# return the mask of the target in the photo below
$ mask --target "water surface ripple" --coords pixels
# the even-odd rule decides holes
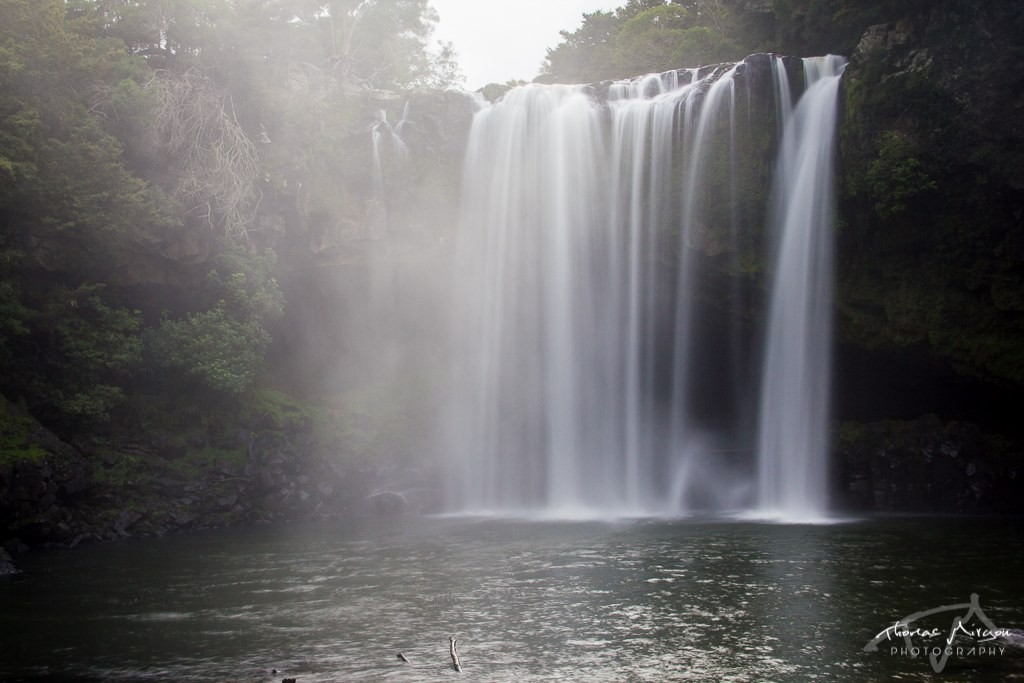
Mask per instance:
[[[879,519],[826,526],[778,525],[711,519],[667,521],[568,522],[459,518],[424,518],[300,523],[29,553],[18,560],[25,573],[0,582],[0,680],[273,681],[292,675],[303,681],[440,681],[454,676],[448,656],[448,635],[458,636],[465,681],[932,681],[935,677],[927,660],[864,652],[864,645],[895,619],[929,608],[966,601],[976,592],[988,617],[1001,627],[1023,628],[1024,545],[1017,521],[937,518]],[[1001,656],[950,659],[942,681],[1024,680],[1019,658]]]

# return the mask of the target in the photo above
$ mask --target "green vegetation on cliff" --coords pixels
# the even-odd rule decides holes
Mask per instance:
[[[436,17],[425,0],[295,2],[12,0],[0,6],[0,389],[64,437],[143,428],[139,408],[157,399],[172,413],[180,404],[242,408],[264,376],[271,329],[285,306],[275,275],[276,251],[291,257],[290,242],[306,242],[310,230],[336,232],[340,215],[364,212],[364,199],[333,188],[356,186],[345,176],[368,176],[365,94],[376,89],[445,84],[457,76],[450,49],[431,54],[425,46]]]
[[[970,376],[1005,387],[1024,385],[1024,267],[1021,230],[1024,201],[1024,133],[1018,121],[1024,82],[1017,64],[1023,47],[1024,13],[1019,2],[852,0],[630,0],[614,11],[585,14],[578,30],[562,32],[562,42],[549,51],[541,81],[588,82],[739,59],[758,50],[801,56],[836,53],[852,58],[843,80],[844,110],[841,123],[839,234],[839,307],[841,338],[846,344],[884,352],[915,352]]]
[[[852,53],[867,27],[918,13],[932,4],[924,0],[736,0],[629,0],[616,10],[584,13],[582,25],[574,31],[562,31],[562,42],[549,50],[540,79],[545,82],[590,82],[737,60],[757,51],[799,56]]]
[[[1018,3],[939,2],[864,32],[844,81],[846,101],[842,135],[842,230],[840,237],[842,334],[848,342],[879,349],[912,348],[984,380],[1019,387],[1024,383],[1024,305],[1024,260],[1021,217],[1024,204],[1024,130],[1017,122],[1024,84],[1014,56],[1024,49],[1024,13]]]

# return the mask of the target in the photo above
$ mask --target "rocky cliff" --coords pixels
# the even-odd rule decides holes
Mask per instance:
[[[1021,439],[1024,391],[1024,78],[1018,64],[1024,49],[1024,14],[1016,2],[966,3],[939,2],[892,22],[866,28],[844,77],[838,245],[839,280],[838,313],[840,336],[837,405],[839,417],[848,421],[837,455],[837,467],[849,477],[842,488],[852,490],[856,506],[892,510],[968,511],[1019,508],[1021,455],[1008,442]],[[1001,437],[981,437],[979,430]]]
[[[906,351],[994,387],[1012,388],[1018,399],[1024,380],[1024,196],[1024,78],[1018,64],[1024,48],[1024,13],[1010,3],[941,3],[901,21],[867,28],[844,76],[845,112],[842,124],[842,159],[839,245],[841,330],[843,341],[862,348],[888,352]]]
[[[34,546],[55,544],[73,546],[83,543],[143,536],[159,536],[188,530],[316,516],[418,513],[438,508],[437,485],[421,470],[380,456],[373,462],[352,461],[348,444],[324,438],[307,415],[257,412],[232,435],[222,436],[211,446],[199,432],[176,434],[153,433],[147,438],[96,438],[69,445],[7,401],[0,399],[0,431],[6,447],[0,465],[0,560],[0,574],[13,572],[18,554]]]

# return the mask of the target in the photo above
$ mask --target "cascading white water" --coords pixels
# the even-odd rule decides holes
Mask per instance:
[[[614,284],[601,277],[614,271],[603,259],[612,255],[605,241],[613,239],[600,190],[607,185],[601,113],[580,89],[530,86],[509,92],[500,104],[477,114],[470,136],[466,165],[466,191],[459,262],[463,269],[456,283],[460,335],[455,341],[463,374],[456,386],[455,430],[461,442],[456,452],[466,454],[460,487],[462,504],[471,508],[573,507],[604,499],[615,487],[600,491],[590,486],[615,479],[614,462],[598,449],[621,441],[605,417],[611,410],[601,395],[610,384],[610,351],[615,347],[617,306],[604,306],[603,298],[616,295]],[[597,476],[581,477],[587,468]]]
[[[463,209],[452,275],[451,403],[446,407],[447,447],[453,458],[448,494],[450,508],[466,511],[540,511],[559,516],[670,514],[701,508],[732,508],[751,503],[751,468],[727,466],[721,453],[752,442],[753,415],[706,416],[709,356],[722,353],[705,324],[704,262],[717,243],[737,245],[735,210],[725,211],[725,234],[716,234],[722,203],[737,199],[736,81],[742,65],[674,72],[612,84],[602,99],[590,87],[529,85],[512,90],[493,106],[483,105],[474,118],[465,156]],[[756,406],[757,374],[732,372],[723,382],[755,395],[735,404]],[[727,341],[726,355],[739,358],[738,346]]]
[[[758,513],[791,521],[813,521],[827,514],[827,466],[832,336],[833,245],[832,226],[834,206],[833,160],[839,80],[847,62],[839,56],[804,59],[807,89],[795,110],[785,123],[773,199],[773,229],[777,243],[763,373],[758,450]]]
[[[401,130],[408,117],[408,103],[405,104],[401,120],[393,127],[389,124],[386,111],[382,110],[378,111],[378,120],[370,129],[371,139],[372,169],[371,173],[373,210],[374,214],[369,221],[371,228],[371,237],[383,237],[387,235],[388,222],[385,184],[387,171],[394,168],[400,168],[408,162],[409,154],[407,146],[401,136]]]
[[[609,275],[614,281],[612,307],[619,316],[610,332],[615,342],[608,360],[613,367],[620,358],[621,379],[614,381],[622,387],[621,406],[612,406],[606,418],[619,429],[616,438],[622,453],[622,489],[616,503],[630,511],[665,505],[652,491],[652,452],[657,446],[651,388],[656,380],[655,373],[652,325],[654,313],[663,304],[657,297],[650,264],[654,262],[655,229],[666,221],[672,221],[670,203],[666,201],[672,190],[672,161],[676,135],[675,124],[678,105],[692,96],[699,84],[696,70],[686,72],[681,86],[678,72],[650,76],[630,82],[612,84],[609,92],[611,125],[610,144],[612,174],[607,199],[610,205],[608,213]],[[624,261],[613,260],[623,254]],[[605,455],[614,458],[615,450]]]
[[[690,508],[695,486],[709,490],[707,478],[713,475],[712,455],[708,452],[713,446],[704,429],[693,419],[690,403],[694,400],[691,373],[696,362],[692,348],[695,337],[694,296],[699,274],[698,244],[702,227],[706,166],[715,127],[723,123],[722,106],[727,104],[729,115],[723,120],[732,127],[732,112],[735,102],[734,76],[737,66],[732,66],[711,85],[701,104],[695,127],[691,130],[691,116],[686,117],[684,131],[690,148],[684,163],[686,169],[682,186],[681,244],[678,271],[675,316],[675,339],[673,353],[673,375],[669,451],[673,459],[672,484],[672,500],[675,508]]]

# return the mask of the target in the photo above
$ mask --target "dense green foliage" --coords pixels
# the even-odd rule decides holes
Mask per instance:
[[[846,98],[842,140],[841,314],[843,335],[852,343],[878,349],[914,348],[920,355],[954,365],[960,372],[1008,386],[1024,385],[1024,348],[1020,344],[1024,303],[1021,216],[1024,197],[1024,132],[1016,121],[1023,81],[1015,62],[1024,45],[1024,13],[1018,3],[1004,1],[983,3],[935,2],[893,24],[876,28],[865,37],[844,80]]]
[[[149,365],[157,370],[161,385],[174,387],[181,393],[198,397],[212,393],[215,398],[240,395],[254,385],[270,340],[265,325],[283,313],[283,299],[273,276],[274,254],[268,251],[261,255],[249,254],[228,242],[216,259],[198,299],[206,302],[206,308],[198,312],[190,312],[178,320],[165,319],[146,336]]]
[[[165,411],[196,404],[241,407],[261,379],[274,321],[282,315],[284,301],[275,276],[275,248],[303,235],[325,210],[338,215],[349,198],[331,190],[346,173],[365,173],[364,94],[375,89],[446,85],[459,78],[450,46],[432,54],[426,47],[436,16],[426,0],[5,0],[0,6],[0,391],[64,436],[144,427],[145,409]]]
[[[563,42],[548,51],[540,79],[546,82],[595,82],[601,80],[737,60],[757,52],[773,52],[790,55],[851,54],[866,27],[877,23],[896,20],[926,8],[928,3],[922,0],[862,0],[838,2],[827,0],[630,0],[613,12],[584,13],[581,27],[572,32],[562,31]]]
[[[600,11],[584,15],[583,24],[574,32],[562,31],[563,42],[548,52],[541,79],[548,82],[588,82],[738,59],[756,50],[750,48],[766,39],[768,25],[746,25],[738,17],[746,3],[717,0],[631,0],[613,12]]]

